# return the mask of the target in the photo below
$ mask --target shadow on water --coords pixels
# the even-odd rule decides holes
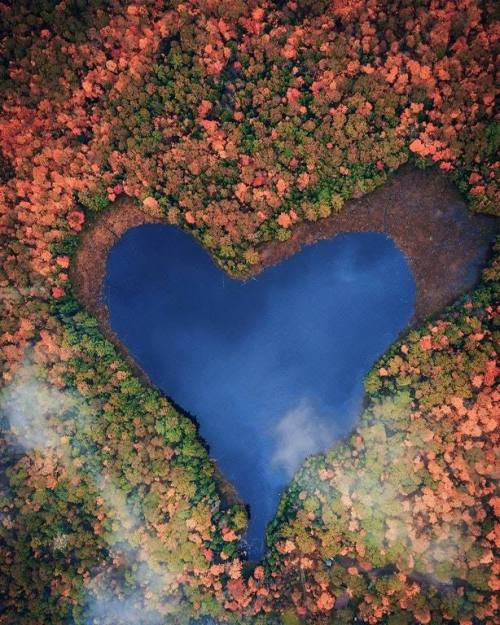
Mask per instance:
[[[250,507],[251,519],[247,536],[252,560],[262,557],[265,526],[272,519],[281,492],[305,457],[328,447],[351,430],[363,400],[362,380],[376,359],[394,341],[412,317],[415,300],[415,286],[406,258],[388,237],[375,233],[348,233],[314,244],[246,282],[231,279],[215,266],[209,255],[192,237],[169,225],[145,225],[129,230],[109,252],[104,291],[112,328],[153,382],[183,408],[196,416],[202,437],[208,442],[212,457]]]

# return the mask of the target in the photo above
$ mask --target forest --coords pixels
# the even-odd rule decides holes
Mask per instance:
[[[495,117],[495,61],[499,40],[498,8],[492,0],[124,0],[0,1],[0,280],[2,311],[0,322],[0,615],[1,625],[186,625],[203,616],[210,623],[254,624],[493,625],[498,620],[500,501],[495,480],[498,475],[498,336],[499,243],[493,246],[479,285],[439,314],[410,328],[376,364],[365,380],[366,401],[356,429],[347,439],[306,461],[283,494],[276,517],[267,529],[267,551],[262,563],[247,562],[239,543],[247,524],[247,509],[227,492],[193,420],[143,379],[76,296],[72,263],[82,236],[94,220],[121,198],[133,199],[145,214],[189,231],[228,274],[243,275],[260,262],[261,247],[271,240],[287,241],[299,222],[320,222],[384,183],[403,163],[440,169],[461,191],[472,212],[499,216],[498,164],[499,124]]]

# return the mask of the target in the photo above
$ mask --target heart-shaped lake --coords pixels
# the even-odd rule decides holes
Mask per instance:
[[[333,441],[349,433],[362,406],[362,380],[378,356],[385,351],[411,319],[416,291],[407,260],[390,239],[377,233],[351,233],[316,243],[245,283],[230,278],[215,266],[207,252],[190,236],[171,226],[146,225],[129,230],[109,253],[104,290],[111,326],[155,384],[200,422],[200,430],[220,468],[250,506],[251,518],[248,534],[250,556],[255,559],[262,555],[265,526],[273,517],[281,492],[306,456],[329,447]]]

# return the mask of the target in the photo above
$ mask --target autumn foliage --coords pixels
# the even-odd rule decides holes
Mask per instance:
[[[485,273],[488,281],[437,319],[417,331],[413,329],[377,363],[365,381],[369,403],[352,438],[325,454],[309,459],[293,481],[281,503],[280,510],[268,533],[268,543],[273,545],[269,559],[279,579],[278,586],[288,586],[297,609],[315,613],[323,604],[322,593],[326,590],[343,605],[334,623],[352,623],[355,616],[368,623],[494,622],[498,612],[499,567],[494,553],[498,542],[498,499],[496,484],[500,402],[498,387],[498,272],[492,268]]]
[[[246,522],[245,509],[227,497],[192,421],[140,379],[72,296],[72,258],[85,224],[120,196],[135,198],[143,211],[191,231],[226,269],[238,273],[259,260],[259,243],[276,238],[285,240],[297,223],[325,218],[384,182],[401,164],[434,165],[451,176],[476,212],[498,213],[498,124],[494,118],[494,53],[499,41],[494,2],[473,0],[305,0],[265,2],[235,0],[40,2],[0,2],[0,249],[2,406],[0,469],[0,624],[86,623],[85,596],[92,580],[118,594],[120,582],[140,592],[138,602],[180,624],[197,612],[239,623],[285,621],[352,623],[354,616],[368,623],[494,623],[499,566],[494,558],[499,502],[493,488],[498,409],[495,331],[498,261],[494,259],[479,290],[424,328],[410,333],[383,358],[366,381],[370,402],[352,439],[305,464],[288,490],[268,534],[267,560],[251,571],[238,548]],[[18,447],[9,429],[6,398],[13,389],[36,389],[33,414],[42,415],[55,435],[43,449]],[[140,577],[146,565],[152,570],[151,580]],[[124,532],[126,547],[115,537]]]

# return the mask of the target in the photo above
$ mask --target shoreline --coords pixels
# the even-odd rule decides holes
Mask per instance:
[[[261,260],[246,273],[232,278],[247,279],[276,264],[299,251],[303,246],[347,232],[378,232],[390,237],[406,257],[415,280],[416,290],[415,311],[408,328],[437,313],[477,283],[497,229],[496,218],[471,214],[456,188],[438,170],[420,170],[404,165],[382,187],[359,199],[353,199],[346,203],[342,212],[316,222],[301,222],[291,229],[291,237],[283,242],[274,240],[260,244],[257,249]],[[145,224],[167,224],[166,219],[154,217],[142,210],[137,201],[129,198],[119,198],[109,209],[98,215],[84,230],[70,269],[71,280],[77,297],[88,312],[95,316],[105,337],[113,343],[134,373],[142,382],[155,388],[164,395],[169,396],[154,384],[146,373],[136,362],[109,324],[108,311],[102,297],[108,252],[128,229]],[[239,497],[233,485],[225,480],[218,466],[214,461],[215,475],[225,504],[247,505]],[[199,426],[197,419],[177,406],[177,410]],[[199,436],[208,451],[210,447]]]

